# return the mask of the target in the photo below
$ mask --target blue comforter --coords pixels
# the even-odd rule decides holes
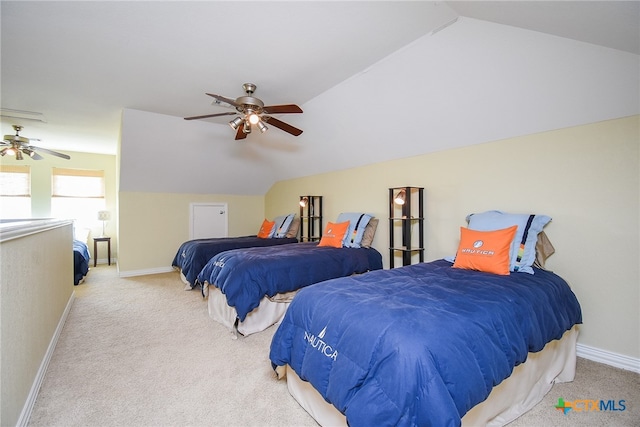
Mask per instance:
[[[249,236],[201,239],[191,240],[183,243],[179,248],[172,262],[172,266],[180,269],[180,270],[192,288],[196,285],[195,281],[198,274],[206,264],[214,255],[227,250],[252,247],[260,247],[296,243],[299,241],[295,238],[259,238],[255,235]]]
[[[303,380],[309,381],[324,398],[345,414],[350,426],[394,425],[459,426],[466,411],[487,398],[492,388],[510,375],[514,367],[526,360],[528,352],[539,352],[548,341],[561,338],[564,332],[581,322],[581,309],[575,296],[564,280],[550,272],[536,269],[535,275],[516,273],[506,276],[452,268],[452,263],[441,260],[328,281],[305,288],[296,295],[272,340],[270,356],[273,365],[282,366],[288,363]]]
[[[73,242],[74,268],[74,285],[78,285],[81,280],[85,277],[89,270],[89,264],[90,256],[87,244],[79,240],[74,239]]]
[[[258,307],[261,299],[266,296],[271,297],[278,293],[290,292],[321,281],[382,268],[382,258],[380,253],[372,248],[347,248],[319,247],[317,242],[306,242],[293,245],[285,245],[262,248],[252,248],[227,251],[214,256],[201,271],[197,278],[198,282],[217,286],[225,296],[229,306],[235,307],[239,320],[243,321],[249,312]]]

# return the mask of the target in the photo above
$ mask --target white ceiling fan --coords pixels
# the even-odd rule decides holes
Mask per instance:
[[[71,159],[68,155],[44,148],[31,145],[29,141],[39,141],[39,139],[30,139],[19,135],[19,133],[23,128],[23,126],[17,125],[12,125],[15,131],[15,135],[4,135],[4,139],[0,145],[0,156],[11,155],[15,155],[16,160],[24,160],[24,154],[36,160],[42,160],[43,158],[38,152],[38,151],[56,156],[65,159]]]

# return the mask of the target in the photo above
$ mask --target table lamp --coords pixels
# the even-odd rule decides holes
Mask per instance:
[[[106,210],[100,210],[102,211],[98,211],[98,220],[102,221],[103,222],[102,233],[100,237],[105,237],[105,225],[106,221],[110,220],[110,212]]]

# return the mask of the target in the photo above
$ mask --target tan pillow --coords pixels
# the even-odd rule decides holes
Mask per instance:
[[[544,269],[546,260],[548,258],[555,252],[555,249],[548,238],[544,231],[542,231],[537,235],[536,250],[536,255],[534,265],[539,268]]]
[[[297,237],[300,224],[300,218],[296,216],[292,221],[286,234],[287,239],[288,238],[295,238]]]
[[[361,243],[361,247],[370,248],[374,238],[377,227],[379,220],[376,218],[371,218],[365,228],[363,236]]]

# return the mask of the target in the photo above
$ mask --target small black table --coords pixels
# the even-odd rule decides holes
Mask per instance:
[[[97,243],[100,242],[107,242],[108,252],[108,265],[110,265],[111,251],[110,243],[111,237],[103,236],[99,237],[95,237],[93,238],[94,242],[94,267],[96,267],[97,263],[98,256],[97,253]]]

